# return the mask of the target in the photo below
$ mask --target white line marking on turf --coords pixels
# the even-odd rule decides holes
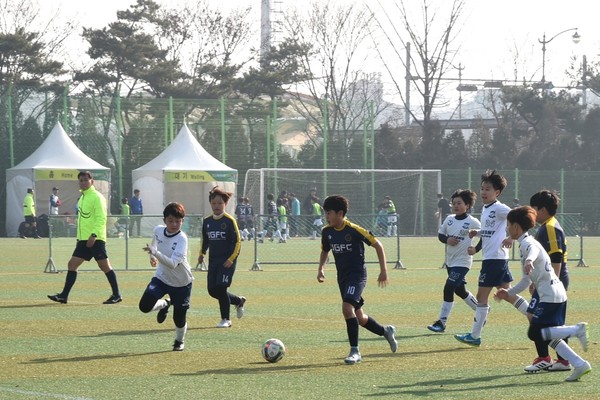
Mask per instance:
[[[92,398],[84,397],[73,396],[61,394],[55,394],[44,392],[40,392],[23,390],[17,389],[0,387],[0,392],[4,392],[22,395],[34,396],[38,397],[49,398],[54,398],[68,400],[93,400]]]

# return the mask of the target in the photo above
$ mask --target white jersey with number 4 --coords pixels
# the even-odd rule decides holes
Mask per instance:
[[[473,239],[469,238],[469,231],[475,229],[480,229],[481,226],[479,220],[469,214],[463,219],[457,219],[455,214],[448,215],[440,227],[438,233],[446,236],[449,238],[455,238],[459,240],[458,244],[454,246],[446,245],[446,263],[447,267],[464,267],[471,268],[473,257],[468,254],[467,248],[473,245]]]
[[[503,247],[502,242],[507,236],[507,215],[511,208],[498,201],[496,201],[488,205],[484,205],[481,216],[481,228],[478,234],[482,240],[482,260],[501,259],[509,259],[509,254],[508,249]]]

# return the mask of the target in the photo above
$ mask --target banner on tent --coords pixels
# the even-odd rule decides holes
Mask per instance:
[[[165,182],[203,182],[226,181],[235,181],[236,172],[225,172],[213,171],[209,172],[205,171],[166,171],[164,174],[164,178]]]
[[[76,180],[80,170],[76,169],[35,169],[35,181],[48,180],[58,180],[62,181],[67,180]],[[103,170],[90,170],[95,180],[109,180],[110,178],[108,172]]]

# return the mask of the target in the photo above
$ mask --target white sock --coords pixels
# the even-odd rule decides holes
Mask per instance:
[[[527,316],[527,310],[529,306],[529,305],[528,301],[523,298],[522,296],[518,295],[516,295],[517,298],[513,305],[516,309],[524,315]]]
[[[180,342],[184,342],[185,337],[187,330],[188,324],[187,326],[187,322],[182,328],[176,327],[175,331],[176,335],[175,340],[179,341]]]
[[[470,292],[468,292],[468,296],[464,299],[462,300],[474,311],[475,311],[477,307],[477,300],[475,296]]]
[[[489,307],[487,304],[483,305],[477,305],[475,312],[475,320],[473,324],[473,328],[471,334],[472,337],[476,339],[481,337],[481,333],[489,312]]]
[[[559,326],[544,328],[541,330],[542,338],[545,340],[561,339],[568,338],[572,336],[576,336],[579,328],[577,325],[573,325],[569,326]]]
[[[550,343],[550,346],[563,358],[567,360],[576,368],[581,366],[584,364],[584,360],[565,342],[561,339],[556,339]]]
[[[152,309],[152,311],[156,311],[165,308],[167,305],[168,304],[166,300],[161,298],[157,301]]]
[[[448,302],[444,301],[441,308],[439,316],[439,319],[444,325],[445,326],[454,304],[454,302]]]

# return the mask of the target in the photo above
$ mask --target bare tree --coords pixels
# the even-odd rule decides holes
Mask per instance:
[[[339,4],[335,2],[314,2],[301,11],[295,10],[285,15],[284,28],[288,36],[310,45],[301,58],[300,64],[308,80],[298,84],[290,94],[294,99],[292,103],[300,114],[308,120],[314,131],[308,135],[314,147],[318,147],[324,132],[328,132],[331,140],[337,141],[348,149],[353,141],[355,131],[361,131],[367,122],[380,113],[384,107],[381,79],[377,76],[366,72],[365,67],[373,56],[367,49],[369,26],[373,21],[373,14],[365,8],[356,4]]]
[[[414,16],[410,13],[414,6],[408,9],[404,0],[395,0],[391,6],[391,1],[385,1],[385,5],[378,1],[378,6],[383,12],[378,14],[384,17],[375,18],[379,31],[372,31],[376,49],[393,82],[396,91],[404,104],[409,110],[413,119],[426,128],[431,119],[434,108],[439,104],[442,81],[447,72],[453,68],[452,63],[455,53],[453,44],[459,29],[459,24],[466,0],[422,0],[420,7],[420,16]],[[405,87],[405,81],[400,78],[410,78],[411,88],[417,90],[422,100],[422,118],[418,118],[410,107]],[[400,76],[395,69],[399,62],[406,70],[408,65],[414,65],[417,73],[408,77]],[[405,48],[413,46],[415,55],[411,52],[407,60]],[[383,35],[382,43],[377,39],[380,31]],[[399,25],[395,17],[399,17],[401,22]]]

